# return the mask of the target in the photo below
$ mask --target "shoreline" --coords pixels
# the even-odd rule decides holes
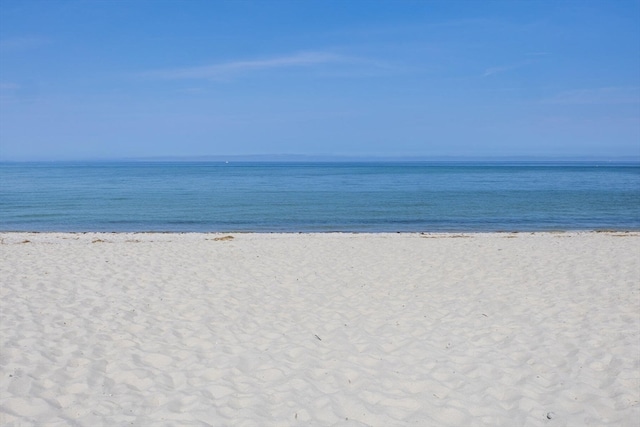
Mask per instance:
[[[231,230],[193,231],[100,231],[93,230],[79,231],[62,231],[16,230],[0,230],[0,235],[7,234],[68,234],[72,235],[89,234],[152,234],[201,235],[224,234],[255,235],[319,235],[323,234],[344,235],[376,235],[380,234],[389,235],[440,235],[463,234],[475,235],[502,234],[523,234],[521,235],[570,233],[573,234],[591,234],[624,233],[629,234],[640,233],[640,229],[630,228],[608,228],[604,229],[574,229],[540,230],[503,230],[471,231],[467,230],[425,231],[347,231],[343,230],[327,231],[246,231],[242,230],[238,231]]]
[[[449,233],[74,233],[0,232],[0,423],[9,427],[28,425],[267,425],[342,425],[346,426],[407,425],[534,425],[632,425],[640,416],[640,294],[639,231],[563,231],[555,232]]]

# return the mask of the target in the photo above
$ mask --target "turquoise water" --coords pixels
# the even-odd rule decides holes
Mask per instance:
[[[360,232],[588,230],[599,229],[640,230],[640,164],[584,163],[307,163],[110,162],[105,163],[0,163],[0,231],[167,231],[178,232],[239,231],[294,232],[347,231]]]

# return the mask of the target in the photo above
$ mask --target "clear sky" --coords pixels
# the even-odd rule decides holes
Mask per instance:
[[[83,0],[0,0],[0,160],[45,160],[218,155],[279,154],[375,156],[640,156],[640,0],[498,1],[259,0],[254,1],[164,0],[99,1]]]

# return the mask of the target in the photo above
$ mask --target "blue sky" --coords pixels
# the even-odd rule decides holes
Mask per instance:
[[[53,160],[185,156],[268,154],[437,157],[442,156],[640,156],[640,0],[632,1],[426,1],[269,1],[180,1],[0,0],[0,160]]]

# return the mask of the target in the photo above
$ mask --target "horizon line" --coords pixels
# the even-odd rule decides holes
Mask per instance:
[[[102,157],[67,158],[0,159],[0,163],[39,163],[116,162],[229,162],[320,162],[452,162],[460,161],[467,162],[572,162],[597,161],[635,163],[640,162],[640,155],[630,156],[572,155],[561,156],[545,155],[505,155],[501,156],[463,155],[440,155],[436,156],[420,155],[399,155],[395,156],[383,155],[342,155],[320,154],[235,154],[229,155],[214,154],[210,155],[190,155],[180,156],[176,155],[156,156]]]

